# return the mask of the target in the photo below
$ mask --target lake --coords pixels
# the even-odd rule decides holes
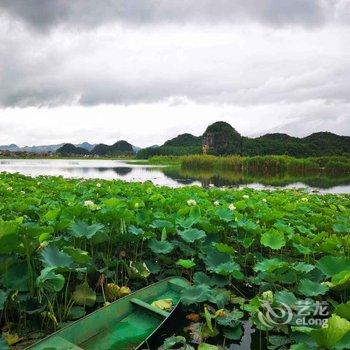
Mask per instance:
[[[350,193],[350,175],[328,177],[323,175],[297,176],[284,173],[270,176],[255,174],[245,174],[233,172],[196,171],[185,171],[178,168],[174,168],[141,164],[136,164],[131,161],[113,160],[71,160],[49,159],[0,159],[0,172],[21,173],[25,175],[34,176],[46,175],[53,176],[62,176],[68,178],[84,178],[117,179],[128,181],[151,181],[157,185],[164,185],[172,187],[179,187],[189,185],[225,187],[249,187],[257,189],[296,188],[305,188],[309,191],[324,193]]]

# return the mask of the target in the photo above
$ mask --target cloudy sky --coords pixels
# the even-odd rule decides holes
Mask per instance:
[[[82,141],[112,143],[121,138],[139,146],[161,144],[167,139],[185,131],[200,135],[209,123],[219,120],[229,121],[241,134],[254,136],[269,132],[285,132],[298,136],[326,130],[350,136],[350,0],[73,0],[0,0],[0,144],[15,143],[19,145],[45,144]]]

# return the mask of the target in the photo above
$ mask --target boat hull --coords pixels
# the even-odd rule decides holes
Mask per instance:
[[[177,277],[169,278],[146,287],[114,302],[109,305],[98,310],[71,324],[59,331],[51,335],[28,348],[32,350],[57,349],[78,350],[95,350],[99,349],[110,350],[114,349],[123,350],[127,350],[136,349],[150,337],[153,333],[157,331],[170,315],[170,313],[154,307],[150,304],[155,300],[168,299],[172,299],[174,307],[172,311],[176,308],[180,300],[180,291],[188,286],[188,281],[182,278]]]

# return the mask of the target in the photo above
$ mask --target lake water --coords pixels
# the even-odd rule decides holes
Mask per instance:
[[[20,173],[31,176],[47,175],[54,176],[62,176],[68,178],[84,178],[117,179],[131,182],[134,181],[151,181],[157,185],[164,185],[172,187],[177,187],[189,185],[208,186],[249,187],[258,189],[291,188],[305,188],[309,191],[318,191],[321,193],[350,193],[350,175],[339,177],[329,177],[318,175],[314,175],[305,177],[301,176],[292,176],[287,174],[273,175],[275,176],[244,175],[240,173],[230,172],[192,171],[184,171],[180,169],[148,165],[133,164],[133,162],[128,162],[116,160],[67,160],[45,159],[2,159],[0,162],[0,172]]]

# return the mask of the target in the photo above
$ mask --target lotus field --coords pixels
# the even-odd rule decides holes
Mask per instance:
[[[250,324],[264,339],[269,349],[350,349],[350,195],[319,195],[293,190],[262,191],[191,187],[175,189],[155,186],[151,183],[128,183],[120,181],[65,179],[58,177],[27,177],[17,174],[1,173],[0,179],[0,310],[2,333],[0,348],[16,347],[33,341],[137,289],[169,276],[178,275],[186,278],[193,284],[182,294],[182,300],[191,329],[184,338],[178,334],[167,340],[164,349],[169,348],[177,342],[187,349],[195,348],[194,342],[201,343],[200,349],[225,349],[228,344],[240,342],[246,324]]]

